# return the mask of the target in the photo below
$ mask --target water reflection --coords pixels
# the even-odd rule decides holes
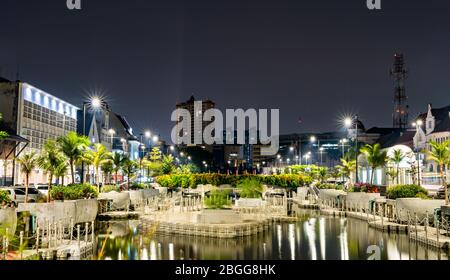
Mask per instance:
[[[408,236],[404,234],[393,234],[383,233],[368,227],[366,222],[338,217],[321,217],[312,211],[301,211],[301,221],[294,223],[287,223],[275,224],[266,232],[253,237],[230,239],[221,239],[174,235],[165,235],[143,232],[139,227],[138,221],[102,222],[98,224],[98,248],[97,253],[98,259],[105,260],[111,259],[124,260],[259,260],[265,259],[274,260],[326,260],[364,260],[369,257],[368,248],[373,245],[379,247],[381,259],[399,260],[418,259],[448,259],[448,254],[409,241]]]

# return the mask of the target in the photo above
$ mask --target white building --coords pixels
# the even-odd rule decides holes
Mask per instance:
[[[15,153],[6,159],[0,156],[0,166],[5,167],[0,169],[0,176],[2,184],[24,184],[24,179],[22,175],[19,171],[19,166],[15,162],[15,156],[33,151],[39,154],[42,150],[43,146],[47,140],[51,139],[55,140],[71,131],[76,131],[77,125],[77,112],[79,108],[65,101],[46,92],[27,83],[19,81],[15,82],[0,78],[0,111],[3,116],[3,122],[9,133],[13,135],[18,135],[30,141],[26,144],[19,144],[15,149]],[[47,183],[47,177],[42,170],[37,169],[31,174],[30,183]],[[68,183],[69,176],[66,180]]]
[[[431,149],[429,144],[431,140],[440,143],[450,140],[450,106],[434,109],[429,103],[427,113],[419,115],[415,122],[416,126],[416,133],[414,137],[414,146],[416,150],[421,151],[426,150],[430,151]],[[440,176],[439,174],[440,168],[436,162],[425,160],[425,164],[423,178],[424,184],[431,184],[429,185],[439,184]]]

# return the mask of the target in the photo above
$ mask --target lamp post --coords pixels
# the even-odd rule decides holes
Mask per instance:
[[[310,141],[313,147],[315,142],[316,143],[317,141],[317,152],[321,158],[320,142],[320,139],[319,139],[315,136],[314,135],[310,137]],[[322,159],[320,163],[321,165],[322,163]]]
[[[421,170],[420,159],[421,161],[420,148],[419,143],[417,143],[417,147],[415,147],[417,162],[417,181],[419,186],[421,186]],[[421,128],[424,122],[420,119],[413,123],[413,125],[416,129],[417,133]]]
[[[344,138],[340,140],[340,142],[342,146],[342,158],[346,157],[345,156],[345,144],[349,141],[345,138]],[[342,174],[342,181],[344,184],[345,179],[344,174]]]
[[[355,147],[356,161],[356,178],[355,183],[359,183],[359,178],[358,169],[359,171],[358,164],[358,158],[359,154],[358,147],[358,115],[353,116],[355,117],[350,118],[346,118],[344,122],[346,127],[349,128],[351,128],[354,124],[355,128],[355,143],[356,149]]]
[[[102,101],[100,98],[96,97],[92,97],[89,101],[90,102],[83,102],[83,136],[88,136],[86,130],[86,117],[87,107],[88,105],[93,109],[95,110],[100,108],[101,107],[103,102]],[[84,163],[82,160],[81,173],[81,181],[83,184],[85,179],[84,172]]]

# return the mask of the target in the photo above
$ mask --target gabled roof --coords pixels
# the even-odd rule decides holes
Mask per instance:
[[[385,128],[377,127],[373,127],[366,131],[367,134],[376,134],[385,135],[390,134],[394,132],[398,132],[402,130],[403,129],[395,128]]]
[[[447,118],[446,118],[439,123],[435,128],[433,132],[446,132],[450,131],[450,116],[447,115]]]
[[[413,139],[416,131],[412,131],[408,130],[406,131],[395,131],[389,134],[383,136],[379,138],[377,142],[381,145],[382,148],[387,148],[392,147],[398,145],[404,145],[412,148],[414,145]]]

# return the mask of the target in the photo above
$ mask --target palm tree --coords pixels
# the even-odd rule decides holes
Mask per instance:
[[[341,160],[341,165],[339,165],[336,167],[342,175],[346,178],[350,180],[350,183],[352,183],[351,180],[351,175],[356,169],[356,161],[354,160],[347,160],[343,158]]]
[[[118,183],[118,172],[122,169],[125,159],[124,155],[120,153],[115,152],[117,153],[113,153],[111,158],[113,165],[113,170],[115,174],[115,180],[116,186]]]
[[[374,175],[376,168],[380,168],[385,166],[387,161],[387,152],[382,150],[380,144],[377,143],[373,145],[367,144],[363,147],[362,147],[360,151],[366,156],[367,161],[372,169],[371,176],[370,184],[373,185]]]
[[[94,145],[94,148],[92,152],[92,164],[95,170],[95,174],[97,187],[99,190],[100,180],[100,167],[106,163],[111,161],[111,154],[106,148],[104,145],[98,143]]]
[[[110,184],[111,182],[111,176],[110,176],[114,170],[114,166],[112,161],[109,161],[105,163],[101,166],[101,169],[104,175],[104,179],[105,179],[107,184]]]
[[[328,170],[326,167],[319,167],[317,174],[317,178],[318,178],[320,183],[323,184],[328,178],[329,177]]]
[[[130,182],[131,176],[132,176],[136,173],[138,166],[138,164],[134,161],[128,158],[126,158],[123,164],[122,170],[127,176],[127,181],[128,189],[130,186]]]
[[[64,185],[64,177],[65,177],[67,173],[69,168],[69,164],[65,161],[62,161],[58,166],[55,171],[54,177],[58,179],[58,182],[60,178],[61,180],[61,185]]]
[[[62,152],[65,154],[69,161],[71,175],[72,183],[73,185],[75,182],[74,167],[77,162],[80,161],[84,153],[90,145],[90,142],[88,138],[84,136],[80,136],[74,132],[69,132],[67,135],[62,137],[57,140],[59,146]]]
[[[59,149],[56,142],[54,140],[50,140],[44,145],[44,149],[38,159],[38,166],[44,170],[48,176],[48,194],[47,201],[49,202],[51,198],[51,193],[50,193],[52,185],[53,178],[59,166],[66,160],[63,153]]]
[[[388,160],[396,165],[396,176],[397,184],[401,184],[399,183],[400,165],[400,163],[404,160],[406,156],[401,149],[398,149],[394,150],[392,156]]]
[[[441,179],[445,192],[445,204],[447,205],[449,204],[448,193],[448,189],[446,183],[446,175],[445,171],[446,167],[450,162],[450,151],[449,147],[450,143],[450,140],[440,143],[431,140],[429,144],[431,148],[431,151],[427,151],[427,159],[436,162],[439,166]]]
[[[26,182],[25,187],[25,203],[29,202],[28,201],[28,199],[29,177],[32,172],[37,166],[38,164],[36,155],[35,151],[30,153],[26,154],[21,157],[16,160],[20,164],[20,168],[21,172],[25,175]]]

